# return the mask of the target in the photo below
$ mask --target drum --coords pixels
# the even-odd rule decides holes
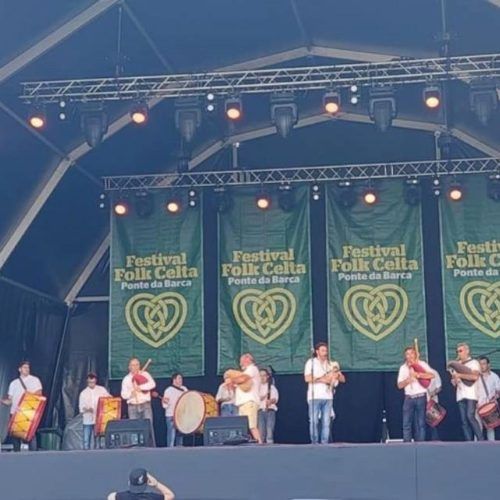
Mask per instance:
[[[426,423],[431,427],[437,427],[445,417],[447,413],[446,409],[434,400],[430,399],[427,404],[426,411]]]
[[[206,418],[218,416],[218,406],[214,397],[209,394],[196,391],[186,391],[178,400],[174,410],[174,424],[177,430],[184,434],[203,432],[204,423]]]
[[[16,412],[12,415],[9,423],[8,434],[13,437],[20,439],[26,442],[30,442],[34,437],[40,423],[46,404],[46,397],[25,392],[21,398]]]
[[[496,401],[492,401],[481,405],[478,409],[478,414],[483,422],[487,429],[493,429],[500,426],[500,413],[498,405]]]
[[[98,401],[96,413],[96,420],[94,428],[95,436],[104,436],[106,428],[108,422],[114,420],[119,420],[121,417],[121,407],[122,401],[120,397],[100,397]]]

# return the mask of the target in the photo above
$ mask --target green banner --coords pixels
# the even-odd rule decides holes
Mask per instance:
[[[127,371],[128,360],[132,356],[138,357],[142,363],[151,358],[150,372],[153,376],[166,377],[178,370],[188,377],[204,374],[203,308],[202,216],[199,202],[196,207],[184,207],[179,214],[168,214],[164,207],[166,192],[160,191],[151,194],[152,214],[141,217],[134,209],[134,203],[130,203],[130,214],[120,217],[112,215],[111,228],[110,313],[110,379],[122,378]]]
[[[329,334],[332,357],[339,360],[343,369],[357,371],[394,371],[402,364],[404,347],[413,344],[414,338],[418,338],[422,357],[426,360],[426,323],[421,244],[421,206],[411,206],[405,203],[403,194],[404,182],[387,180],[381,183],[378,189],[379,201],[370,207],[359,201],[351,208],[344,208],[339,203],[342,188],[330,186],[327,191],[327,236],[329,327]]]
[[[251,352],[259,365],[271,365],[279,373],[298,373],[302,371],[312,343],[309,231],[309,192],[307,186],[293,189],[294,207],[286,212],[279,207],[275,195],[268,210],[260,210],[255,204],[255,191],[243,188],[232,191],[234,203],[232,209],[219,215],[219,340],[218,363],[219,371],[236,366],[241,353]]]
[[[465,184],[463,200],[454,202],[443,196],[440,202],[443,262],[443,292],[445,311],[445,327],[449,360],[456,358],[455,349],[458,342],[466,342],[470,345],[473,355],[478,356],[500,347],[500,204],[487,197],[487,178],[479,176],[469,176]],[[500,353],[490,354],[493,366],[500,365]]]

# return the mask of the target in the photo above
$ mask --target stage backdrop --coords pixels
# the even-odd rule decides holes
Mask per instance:
[[[126,373],[128,361],[131,356],[137,356],[144,363],[149,357],[153,360],[149,371],[155,376],[167,377],[179,369],[186,376],[202,375],[204,371],[203,326],[203,276],[201,202],[195,207],[184,206],[180,213],[172,215],[166,213],[164,207],[168,191],[156,191],[142,205],[147,215],[140,216],[136,211],[137,203],[131,203],[131,213],[124,217],[111,217],[112,238],[111,247],[110,297],[110,378],[121,378]]]
[[[500,205],[487,197],[487,178],[479,176],[469,176],[466,181],[463,201],[453,202],[443,196],[440,202],[442,242],[443,287],[448,359],[456,359],[455,349],[458,342],[466,342],[470,344],[473,355],[477,356],[499,348],[500,330]],[[494,368],[500,365],[500,356],[498,352],[490,355]]]
[[[413,344],[414,338],[418,338],[422,356],[426,360],[426,322],[422,263],[421,218],[420,205],[410,206],[404,202],[402,181],[386,181],[378,186],[379,200],[374,206],[367,206],[359,201],[352,208],[343,208],[339,202],[343,188],[329,186],[327,192],[327,236],[329,331],[332,356],[341,360],[344,370],[383,371],[395,370],[402,364],[404,347]]]
[[[257,209],[255,201],[255,189],[238,188],[231,192],[234,202],[233,209],[219,215],[219,321],[218,368],[220,372],[237,365],[240,354],[248,351],[254,355],[259,365],[270,365],[279,373],[300,373],[310,352],[312,337],[309,233],[309,188],[300,187],[293,190],[295,204],[290,210],[284,211],[278,206],[277,196],[273,196],[273,203],[268,211]]]

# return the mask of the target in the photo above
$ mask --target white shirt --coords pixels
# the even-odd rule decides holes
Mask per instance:
[[[260,375],[259,370],[255,364],[250,364],[243,372],[243,373],[250,376],[252,381],[252,386],[250,391],[246,392],[241,389],[237,386],[235,390],[235,406],[241,406],[248,402],[255,402],[258,406],[260,403]]]
[[[188,390],[184,385],[179,388],[174,387],[170,386],[165,389],[163,397],[169,399],[168,403],[165,404],[162,400],[162,405],[165,410],[165,415],[168,417],[173,417],[174,413],[175,407],[178,401],[182,394]]]
[[[133,396],[133,391],[134,387],[132,378],[133,376],[131,373],[127,374],[122,381],[121,393],[121,397],[126,400],[128,404],[140,404],[152,401],[151,400],[151,396],[150,391],[156,387],[156,384],[154,380],[148,372],[139,372],[143,375],[149,380],[145,383],[140,385],[140,390]],[[148,391],[144,392],[141,391]]]
[[[437,394],[432,395],[435,391],[439,392],[441,390],[442,386],[442,381],[440,376],[438,372],[435,370],[431,368],[431,372],[434,374],[434,378],[430,380],[430,384],[427,390],[428,394],[428,399],[432,398],[435,402],[439,402],[439,398]]]
[[[316,379],[325,375],[335,369],[340,369],[339,365],[336,361],[331,362],[327,360],[323,362],[316,357],[308,360],[305,365],[304,375],[312,375]],[[307,400],[308,402],[312,400],[333,400],[333,391],[329,384],[321,382],[315,382],[313,383],[308,383]],[[333,385],[335,387],[339,384],[336,380]]]
[[[225,384],[224,383],[219,386],[216,396],[216,401],[222,405],[220,406],[229,405],[235,405],[235,391]]]
[[[486,395],[483,383],[479,379],[478,392],[478,402],[480,405],[485,403],[491,400],[496,398],[500,392],[500,377],[494,372],[490,371],[489,373],[483,373],[482,377],[486,386],[488,394]]]
[[[11,415],[16,413],[19,403],[22,397],[25,392],[34,393],[42,390],[42,385],[40,380],[37,376],[29,375],[26,377],[22,377],[23,382],[26,387],[26,391],[18,378],[14,379],[10,384],[8,390],[8,395],[12,402],[10,409],[10,413]]]
[[[98,403],[99,397],[109,397],[110,395],[104,386],[97,385],[92,389],[89,387],[87,387],[80,393],[79,400],[79,410],[83,415],[83,425],[94,425],[96,420],[96,414]],[[92,411],[85,411],[85,409],[89,409],[91,407]]]
[[[470,386],[466,384],[461,380],[459,380],[456,389],[456,400],[459,401],[465,399],[474,400],[478,401],[478,387],[481,382],[479,379]],[[478,361],[474,359],[471,359],[463,364],[474,371],[480,372],[480,365]]]
[[[270,399],[274,399],[277,403],[269,405],[266,409],[266,402],[268,394],[268,383],[264,384],[261,384],[260,389],[260,399],[259,410],[271,410],[278,411],[277,404],[279,397],[279,393],[277,389],[274,385],[271,385],[270,394]]]
[[[406,396],[412,396],[427,395],[427,389],[422,386],[418,380],[413,380],[412,382],[404,387],[404,392]],[[402,382],[410,377],[410,367],[405,363],[399,368],[397,383]],[[426,372],[432,373],[431,367],[424,361],[419,360],[418,363]]]

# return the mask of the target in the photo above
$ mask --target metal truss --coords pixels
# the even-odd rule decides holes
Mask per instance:
[[[155,97],[167,98],[205,95],[210,92],[219,95],[315,90],[353,85],[398,85],[458,79],[468,81],[478,78],[500,78],[500,54],[488,54],[442,58],[393,60],[389,62],[361,63],[342,65],[316,66],[201,73],[152,76],[139,76],[28,82],[22,83],[23,92],[20,98],[27,102],[49,103],[64,99],[75,101],[145,99]]]
[[[411,162],[324,166],[293,168],[248,170],[186,173],[182,174],[166,174],[131,176],[116,176],[104,178],[104,185],[106,191],[148,190],[160,188],[217,187],[250,185],[289,184],[293,183],[394,178],[411,178],[453,175],[500,173],[500,158],[481,158],[477,159],[465,159]]]

